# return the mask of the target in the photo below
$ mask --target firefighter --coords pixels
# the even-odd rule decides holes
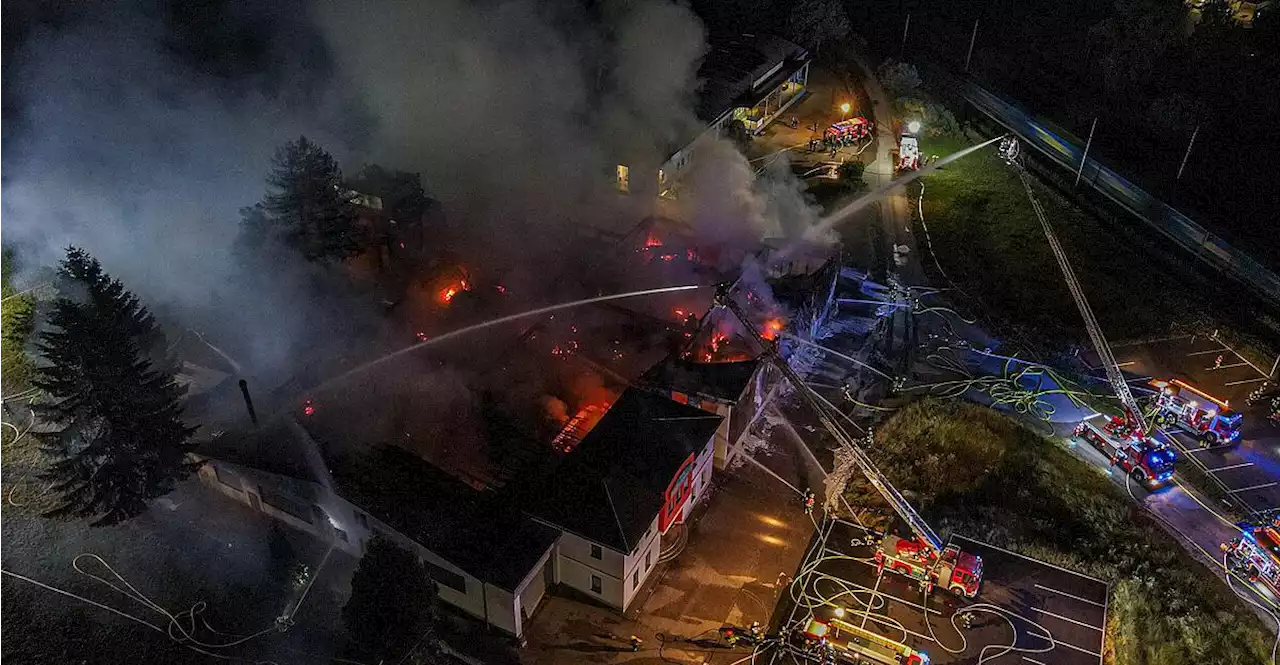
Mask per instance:
[[[805,515],[811,515],[813,511],[816,501],[816,494],[810,489],[806,489],[803,501]]]
[[[1224,360],[1224,355],[1219,354],[1216,358],[1214,364],[1213,369],[1216,370],[1220,369]]]
[[[753,621],[749,628],[750,634],[753,639],[758,641],[763,635],[763,631],[761,626],[758,621]]]
[[[721,628],[720,633],[730,647],[735,647],[739,639],[738,635],[734,628],[728,626]]]
[[[963,627],[967,630],[971,629],[973,624],[973,616],[971,612],[966,611],[961,613],[959,618],[961,623]]]
[[[635,635],[631,635],[630,640],[631,652],[638,652],[643,642],[642,639]]]

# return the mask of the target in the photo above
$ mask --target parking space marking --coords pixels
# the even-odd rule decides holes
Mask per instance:
[[[877,576],[874,588],[872,590],[872,595],[873,599],[878,593],[878,589],[880,584],[884,576],[882,571]],[[869,610],[863,613],[864,615],[862,623],[859,627],[865,629],[866,623],[871,613]]]
[[[1033,585],[1039,589],[1050,592],[1094,605],[1100,607],[1105,607],[1104,604],[1079,596],[1038,584]]]
[[[1185,355],[1190,356],[1205,355],[1215,353],[1220,353],[1230,351],[1226,346],[1220,348],[1209,350],[1192,352]]]
[[[1225,364],[1218,367],[1217,369],[1226,369],[1238,367],[1244,367],[1250,365],[1246,362],[1238,362],[1240,363]]]
[[[1271,482],[1269,483],[1261,484],[1233,490],[1229,490],[1228,493],[1232,494],[1275,486],[1280,483],[1276,482]]]
[[[1061,620],[1101,632],[1103,629],[1088,623],[1083,622],[1060,615],[1038,607],[1030,608],[1039,613]]]
[[[1061,646],[1066,647],[1083,653],[1097,657],[1101,657],[1100,653],[1089,650],[1058,639],[1053,639],[1051,643],[1055,646]]]
[[[1022,660],[1026,661],[1035,665],[1047,665],[1041,661],[1036,660],[1023,655]]]
[[[1224,386],[1231,386],[1252,383],[1267,381],[1269,379],[1265,376],[1263,377],[1250,379],[1237,381],[1229,382],[1224,383]]]
[[[1240,468],[1251,466],[1255,464],[1252,462],[1243,462],[1245,463],[1234,464],[1210,469],[1206,469],[1210,472],[1217,472]]]

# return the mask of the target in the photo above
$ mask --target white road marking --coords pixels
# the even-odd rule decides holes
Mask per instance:
[[[1218,369],[1224,369],[1249,366],[1249,363],[1245,362],[1238,362],[1240,363],[1225,364],[1218,367]]]
[[[1210,469],[1206,469],[1210,472],[1217,472],[1239,468],[1247,467],[1255,464],[1251,462],[1246,462],[1244,463],[1234,464]]]
[[[1050,612],[1044,609],[1036,607],[1038,608],[1031,608],[1036,612],[1087,628],[1102,632],[1103,629],[1088,623],[1083,622]]]
[[[1083,648],[1055,638],[1052,643],[1056,646],[1060,646],[1067,647],[1071,649],[1097,657],[1101,657],[1100,653]]]
[[[1274,482],[1270,482],[1272,483],[1267,483],[1233,490],[1229,490],[1228,493],[1232,494],[1275,486],[1280,483]]]
[[[1022,659],[1035,665],[1047,665],[1041,661],[1036,660],[1023,655]]]
[[[1224,383],[1224,386],[1231,386],[1251,383],[1267,381],[1269,379],[1266,377],[1259,377],[1261,378],[1256,378],[1244,380],[1228,382]]]
[[[1104,604],[1085,598],[1048,587],[1042,585],[1037,583],[1034,586],[1039,589],[1088,603],[1095,605],[1099,607],[1104,607]]]
[[[1189,356],[1205,355],[1213,353],[1220,353],[1230,351],[1226,346],[1221,348],[1209,350],[1192,352],[1185,355]]]

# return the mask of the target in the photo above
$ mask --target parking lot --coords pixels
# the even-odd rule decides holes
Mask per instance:
[[[874,546],[867,543],[869,533],[855,524],[839,521],[829,523],[803,564],[792,587],[793,606],[785,624],[804,622],[811,614],[820,618],[841,615],[842,620],[927,653],[933,663],[1003,663],[1085,665],[1101,662],[1106,612],[1107,586],[1100,581],[991,546],[960,538],[954,540],[964,550],[983,557],[984,579],[977,598],[969,601],[938,590],[926,596],[916,581],[890,573],[878,573],[874,560]],[[968,610],[974,619],[966,628],[961,617]]]
[[[1280,431],[1266,421],[1262,408],[1251,408],[1246,405],[1246,397],[1263,383],[1270,368],[1253,365],[1221,342],[1204,336],[1185,336],[1141,344],[1123,345],[1113,349],[1122,370],[1131,377],[1135,389],[1151,389],[1145,382],[1152,378],[1168,379],[1179,378],[1224,401],[1244,414],[1241,440],[1236,445],[1208,449],[1202,448],[1191,435],[1181,432],[1166,432],[1182,454],[1192,459],[1226,486],[1228,492],[1245,504],[1257,510],[1264,510],[1280,506]]]

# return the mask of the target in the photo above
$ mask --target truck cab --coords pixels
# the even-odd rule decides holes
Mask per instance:
[[[1252,581],[1262,583],[1276,593],[1280,593],[1280,518],[1276,518],[1271,525],[1260,526],[1246,523],[1238,525],[1241,529],[1241,536],[1221,545],[1221,549],[1226,553],[1228,564],[1232,569],[1245,575]]]
[[[1227,401],[1219,399],[1179,379],[1154,379],[1149,384],[1160,390],[1155,403],[1156,412],[1154,420],[1158,426],[1175,427],[1191,434],[1205,447],[1228,445],[1239,440],[1243,415],[1232,410]]]

